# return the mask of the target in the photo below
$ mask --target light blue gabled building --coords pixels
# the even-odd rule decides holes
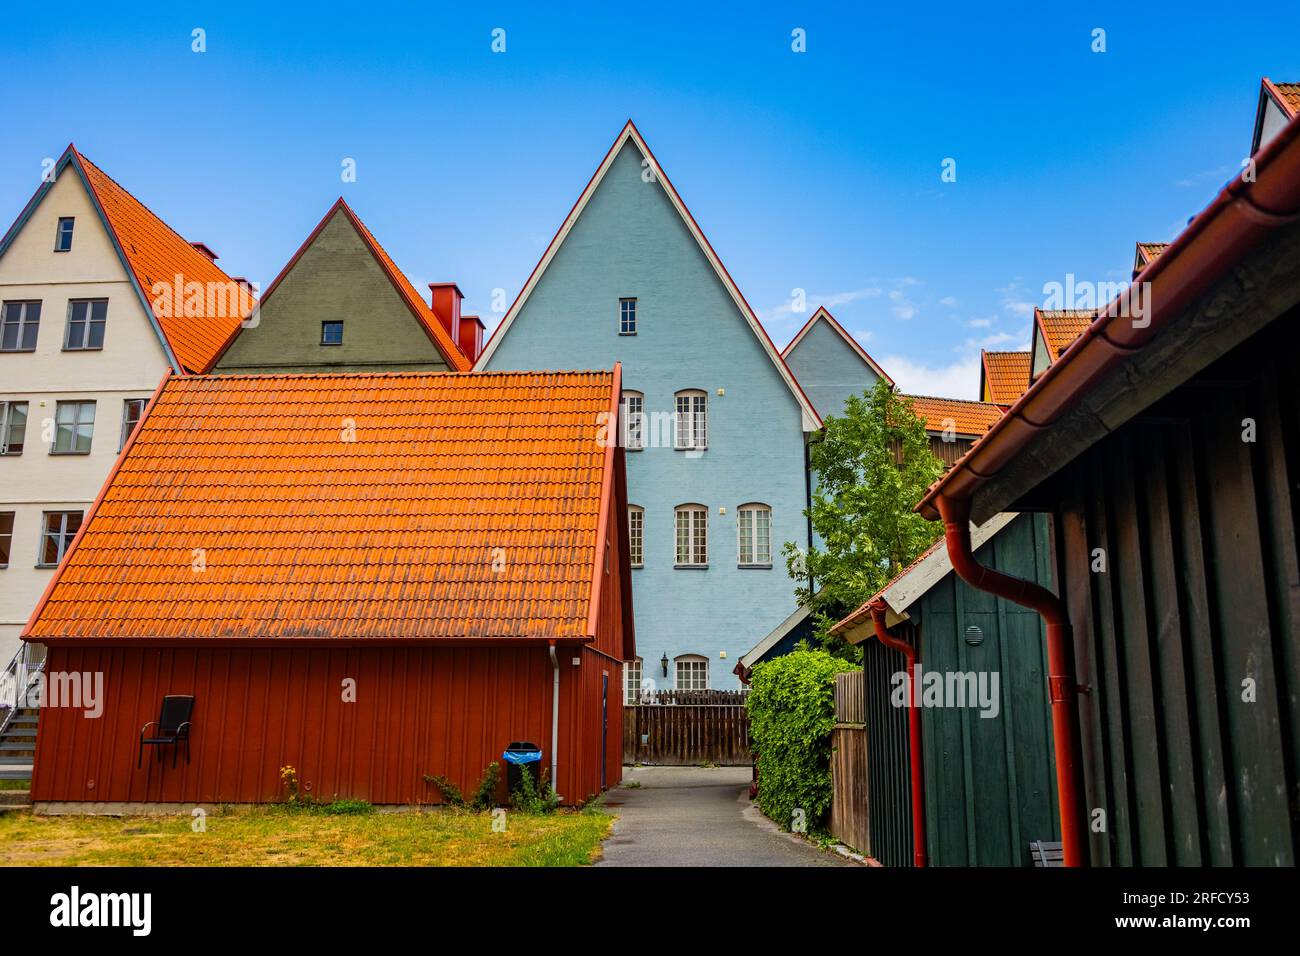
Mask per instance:
[[[658,689],[737,688],[734,668],[741,655],[795,611],[794,587],[781,552],[784,541],[808,544],[806,440],[821,424],[816,412],[631,121],[619,135],[475,365],[478,370],[605,369],[623,363],[623,439],[626,444],[635,623],[641,667],[627,667],[632,686],[648,677]]]
[[[782,352],[783,358],[821,417],[842,415],[844,405],[850,396],[869,391],[882,379],[893,386],[893,380],[823,306],[819,308]]]

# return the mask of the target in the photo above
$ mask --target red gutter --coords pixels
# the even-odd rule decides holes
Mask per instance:
[[[1052,725],[1064,862],[1067,867],[1085,866],[1087,862],[1087,839],[1082,810],[1082,782],[1077,709],[1075,705],[1077,686],[1074,670],[1072,630],[1064,604],[1055,594],[1040,585],[981,565],[973,556],[970,527],[970,501],[940,496],[936,503],[944,521],[947,550],[954,569],[961,578],[973,587],[1030,608],[1045,618],[1047,637],[1049,694],[1052,711]]]
[[[927,867],[926,836],[924,798],[924,776],[921,746],[921,711],[916,702],[918,693],[916,682],[917,651],[912,645],[890,634],[885,623],[885,605],[881,599],[876,599],[869,606],[876,637],[885,645],[903,654],[907,662],[908,686],[908,728],[911,786],[911,802],[914,850],[914,867]]]

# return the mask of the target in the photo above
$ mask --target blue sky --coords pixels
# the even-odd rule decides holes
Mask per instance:
[[[183,234],[213,246],[227,271],[268,283],[341,193],[418,286],[453,278],[491,328],[493,288],[512,300],[624,121],[632,117],[777,344],[784,345],[806,317],[788,311],[792,289],[806,289],[810,307],[823,302],[907,390],[975,398],[978,348],[1027,346],[1031,305],[1041,303],[1045,282],[1126,280],[1136,240],[1170,240],[1233,173],[1248,149],[1260,77],[1300,80],[1300,7],[1272,6],[1263,20],[1223,3],[1053,5],[919,4],[804,9],[807,5],[603,4],[540,12],[537,5],[388,6],[372,1],[273,12],[268,4],[142,4],[132,13],[77,3],[8,5],[0,38],[6,147],[0,154],[0,217],[11,221],[36,187],[43,158],[56,156],[70,140]],[[806,30],[807,52],[791,51],[793,29]],[[356,160],[357,182],[340,181],[345,158]],[[193,29],[206,30],[206,53],[192,52]],[[493,29],[505,29],[506,52],[491,52]],[[942,162],[956,160],[956,182],[941,182]],[[1106,52],[1091,52],[1095,28],[1105,29]]]

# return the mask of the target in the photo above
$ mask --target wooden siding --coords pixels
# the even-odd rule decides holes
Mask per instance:
[[[43,707],[32,790],[33,801],[213,803],[269,802],[284,799],[278,770],[292,764],[317,799],[358,798],[377,804],[438,803],[441,797],[423,775],[444,775],[468,792],[512,740],[530,740],[544,749],[549,767],[552,669],[545,647],[459,648],[328,647],[274,648],[50,646],[46,665],[50,672],[102,672],[104,712],[97,720],[83,717],[81,709]],[[558,791],[571,803],[600,792],[600,680],[608,672],[610,697],[606,784],[618,782],[622,676],[620,663],[589,648],[559,647],[561,704]],[[182,756],[174,769],[167,751],[146,750],[143,768],[137,768],[137,743],[141,727],[155,719],[164,694],[195,695],[191,765]],[[356,703],[342,702],[342,681],[356,679]]]
[[[870,832],[870,803],[868,783],[867,754],[868,739],[865,727],[861,724],[836,725],[832,733],[831,773],[832,777],[832,802],[829,823],[830,833],[837,839],[869,857],[872,852]]]
[[[745,766],[751,763],[748,715],[745,706],[746,692],[707,690],[703,691],[667,691],[656,693],[653,702],[625,706],[623,761],[629,764],[695,765],[709,763],[725,766]]]
[[[1105,813],[1105,831],[1091,833],[1091,860],[1098,865],[1294,865],[1300,836],[1297,766],[1300,762],[1300,575],[1297,554],[1300,475],[1300,390],[1292,367],[1300,339],[1295,309],[1087,451],[1054,480],[1062,505],[1057,515],[1058,559],[1075,636],[1080,683],[1090,688],[1079,700],[1088,811]],[[1242,439],[1249,420],[1254,422],[1255,441]],[[1106,570],[1092,570],[1102,554]]]
[[[886,866],[912,866],[913,851],[909,744],[907,710],[890,704],[891,678],[906,666],[903,656],[874,639],[863,642],[863,710],[866,734],[866,761],[870,847],[873,857]],[[892,629],[897,636],[915,643],[915,628],[907,621]]]

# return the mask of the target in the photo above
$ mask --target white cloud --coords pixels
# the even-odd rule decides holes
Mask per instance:
[[[975,328],[988,328],[992,326],[994,319],[990,317],[973,319],[966,323],[968,327]]]
[[[929,366],[902,356],[885,356],[881,363],[902,391],[913,394],[970,399],[978,399],[980,361],[978,355],[962,358],[948,365],[938,366]]]
[[[957,299],[952,296],[945,296],[939,300],[939,304],[950,308],[955,307],[959,304]]]
[[[863,288],[827,294],[806,294],[805,299],[805,308],[803,312],[795,313],[793,296],[772,308],[758,311],[758,316],[763,323],[774,322],[780,323],[793,319],[806,320],[821,306],[833,311],[836,307],[862,299],[878,297],[884,292],[879,286],[868,286]]]

